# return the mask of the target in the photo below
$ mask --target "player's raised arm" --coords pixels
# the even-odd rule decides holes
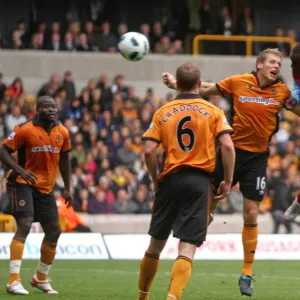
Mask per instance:
[[[212,95],[218,95],[220,94],[220,90],[218,88],[217,84],[215,83],[201,82],[201,86],[199,90],[199,94],[204,97],[206,97]]]
[[[199,90],[199,94],[202,96],[216,95],[220,94],[220,91],[216,83],[201,82],[201,86]],[[165,85],[166,85],[171,89],[178,90],[176,80],[174,76],[171,74],[166,72],[162,74],[163,81]]]
[[[177,83],[175,77],[171,74],[167,72],[166,72],[162,73],[162,75],[163,83],[171,89],[178,90],[177,87]]]

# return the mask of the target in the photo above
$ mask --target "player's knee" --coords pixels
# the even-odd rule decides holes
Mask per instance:
[[[203,241],[194,241],[181,239],[179,244],[178,247],[178,255],[181,256],[187,257],[192,260],[193,260],[197,247],[199,247],[202,245]]]
[[[166,244],[166,240],[158,240],[152,237],[150,243],[149,247],[147,251],[148,251],[155,254],[160,254],[164,248],[165,244]]]
[[[17,220],[17,230],[16,235],[20,237],[25,238],[27,237],[31,229],[32,224],[33,222],[33,218],[29,217],[28,218],[24,218]]]
[[[244,211],[244,221],[245,219],[246,223],[249,223],[256,222],[258,215],[258,210],[255,206],[255,208],[249,208]]]
[[[45,231],[45,239],[53,243],[57,243],[58,240],[61,234],[61,228],[59,224],[53,224],[52,226],[48,226],[47,231]]]

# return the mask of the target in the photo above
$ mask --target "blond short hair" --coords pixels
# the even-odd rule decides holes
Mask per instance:
[[[271,54],[275,55],[281,58],[282,60],[283,55],[279,50],[278,48],[269,48],[265,49],[258,54],[256,61],[256,68],[259,61],[260,62],[264,63],[267,58],[268,55]]]

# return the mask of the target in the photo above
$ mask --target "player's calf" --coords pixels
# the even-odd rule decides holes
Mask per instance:
[[[140,272],[138,285],[139,291],[138,300],[150,300],[149,296],[153,281],[158,270],[160,253],[161,253],[165,245],[167,240],[158,240],[152,237],[148,248],[141,262],[140,267]]]
[[[26,294],[26,290],[22,292],[24,289],[20,283],[19,285],[20,277],[20,272],[22,261],[25,244],[25,241],[29,233],[33,219],[32,217],[26,217],[16,220],[17,224],[17,231],[10,245],[10,255],[9,274],[9,278],[7,288],[8,292],[16,293]]]
[[[48,276],[49,271],[50,272],[56,253],[57,242],[61,233],[61,229],[58,222],[53,222],[52,223],[46,224],[42,224],[43,229],[45,233],[45,236],[42,243],[41,248],[41,254],[40,261],[38,266],[36,275],[38,279],[38,280],[43,281],[47,280]]]

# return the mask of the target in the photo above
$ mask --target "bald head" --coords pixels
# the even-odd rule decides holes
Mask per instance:
[[[36,104],[37,106],[37,110],[43,106],[45,104],[43,103],[54,102],[55,104],[55,100],[51,97],[46,95],[44,96],[39,97]]]
[[[189,62],[186,62],[178,68],[176,72],[177,86],[179,90],[184,92],[187,91],[191,91],[199,87],[200,79],[200,72],[199,68],[195,65]]]

